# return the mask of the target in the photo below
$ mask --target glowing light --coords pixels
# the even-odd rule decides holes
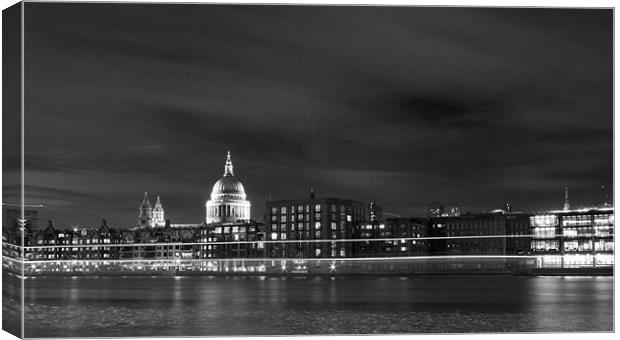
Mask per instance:
[[[330,265],[330,271],[332,272],[336,271],[336,265],[335,261],[332,261]]]

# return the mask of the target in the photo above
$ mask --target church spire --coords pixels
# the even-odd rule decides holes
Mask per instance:
[[[570,210],[569,196],[568,192],[568,188],[566,186],[565,188],[565,192],[564,205],[563,210],[568,211],[566,210]]]
[[[227,155],[227,159],[225,165],[225,170],[224,177],[230,177],[234,176],[233,169],[233,165],[231,159],[230,151],[228,151]]]
[[[146,191],[144,194],[143,200],[141,204],[141,209],[146,207],[150,208],[150,203],[148,199],[148,194]]]
[[[163,210],[162,204],[161,204],[160,200],[160,196],[157,196],[157,200],[154,207],[154,210]]]

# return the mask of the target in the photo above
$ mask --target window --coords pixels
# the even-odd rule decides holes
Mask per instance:
[[[271,209],[271,213],[274,214],[278,213],[277,212],[277,207],[272,207]]]
[[[287,208],[285,207],[281,207],[281,214],[286,214],[287,212]]]
[[[535,227],[533,231],[533,238],[554,238],[555,236],[555,227]]]
[[[321,210],[321,206],[320,204],[316,204],[315,207],[315,212],[320,212]]]
[[[335,222],[331,222],[331,230],[335,231],[336,229],[337,231],[337,223]]]
[[[315,249],[315,256],[320,256],[321,253],[321,249]]]
[[[277,240],[278,234],[279,233],[273,232],[271,234],[271,239],[273,240]]]
[[[286,233],[282,233],[280,234],[281,240],[286,240]]]
[[[287,215],[282,215],[281,218],[281,222],[286,222],[287,221],[286,216]]]
[[[530,225],[534,227],[552,227],[558,225],[558,217],[555,215],[538,215],[530,217]]]
[[[315,229],[321,229],[321,222],[315,222]]]

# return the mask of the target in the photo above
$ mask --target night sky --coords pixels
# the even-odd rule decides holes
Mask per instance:
[[[204,204],[215,181],[222,176],[227,149],[231,151],[236,177],[244,183],[254,218],[261,221],[267,199],[305,198],[312,187],[318,195],[376,202],[388,212],[405,216],[425,215],[427,204],[434,201],[460,206],[462,212],[498,209],[508,200],[516,210],[527,212],[562,208],[564,187],[568,185],[573,206],[599,204],[613,192],[613,63],[612,10],[260,6],[198,5],[58,4],[26,3],[25,23],[26,203],[45,203],[40,219],[53,219],[59,227],[98,225],[104,216],[113,227],[134,226],[143,192],[160,196],[171,223],[198,223],[204,221]],[[18,194],[18,187],[4,182],[5,201]],[[4,167],[5,176],[18,173],[18,169]]]

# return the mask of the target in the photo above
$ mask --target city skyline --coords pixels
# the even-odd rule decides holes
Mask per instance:
[[[568,186],[573,206],[600,204],[613,186],[612,12],[562,9],[402,8],[282,6],[124,5],[121,12],[112,4],[27,4],[25,35],[26,203],[44,203],[40,218],[53,220],[60,225],[93,225],[106,217],[114,226],[134,222],[143,192],[159,195],[172,223],[197,223],[204,218],[204,206],[214,183],[221,175],[227,149],[232,152],[238,177],[245,185],[249,201],[253,202],[252,219],[262,220],[267,199],[305,198],[313,188],[319,197],[341,197],[367,203],[373,200],[387,211],[404,216],[423,216],[429,203],[437,201],[460,206],[462,213],[496,209],[508,202],[520,212],[563,208],[564,188]],[[10,166],[18,153],[4,152],[4,175],[17,177],[19,169]],[[17,187],[5,184],[3,189],[8,201],[18,194]]]

